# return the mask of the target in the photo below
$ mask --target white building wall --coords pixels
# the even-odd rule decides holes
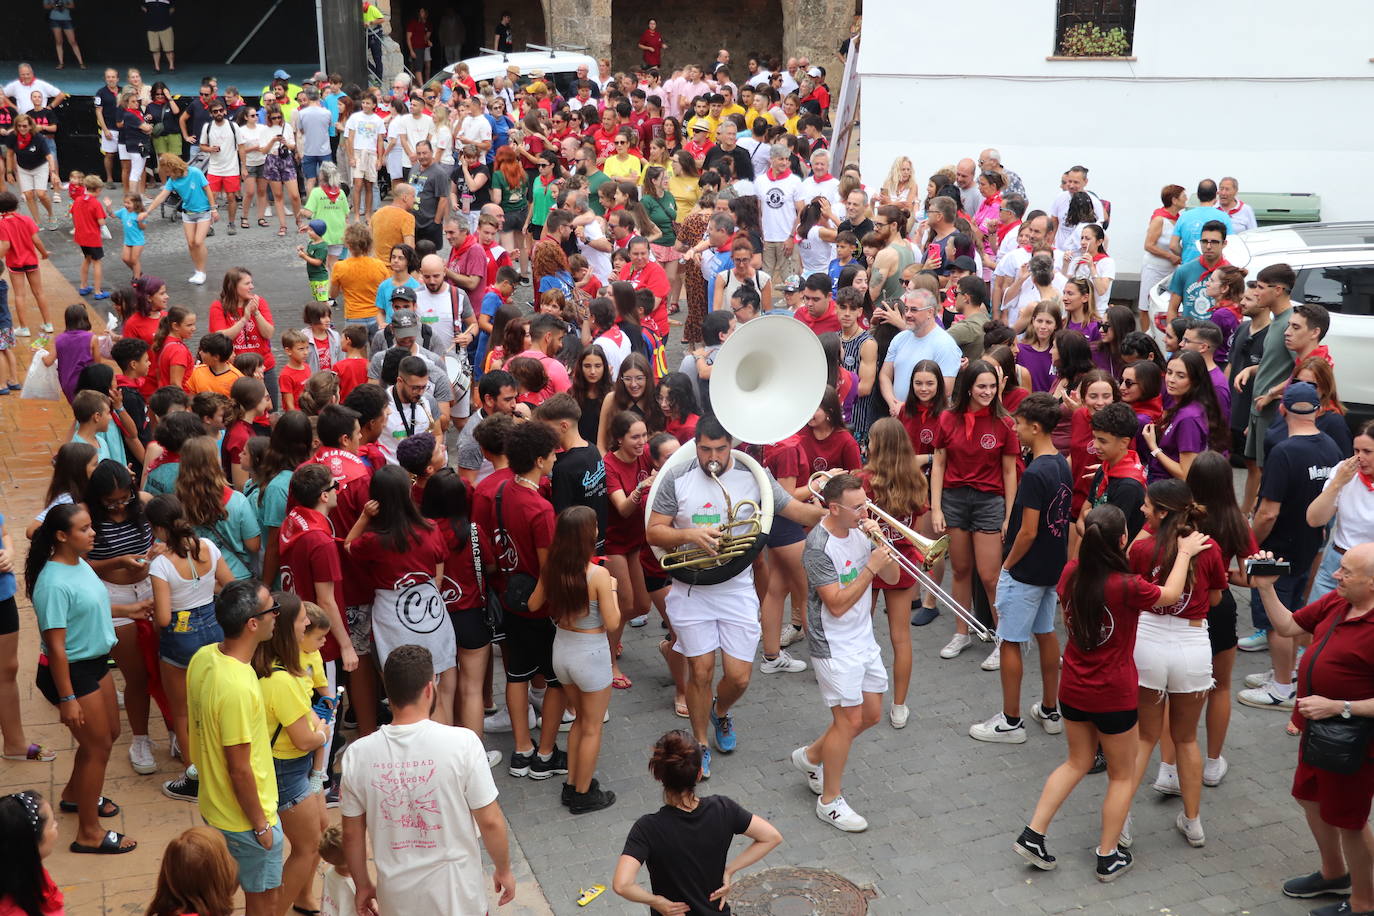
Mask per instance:
[[[1049,206],[1064,170],[1077,163],[1090,168],[1089,188],[1113,203],[1110,247],[1123,273],[1138,273],[1145,229],[1163,186],[1175,182],[1193,191],[1201,178],[1238,177],[1243,201],[1248,192],[1314,192],[1321,195],[1323,220],[1374,219],[1374,41],[1374,9],[1364,0],[1324,0],[1310,16],[1281,0],[1218,0],[1188,15],[1172,3],[1138,2],[1132,61],[1053,61],[1056,0],[1016,0],[997,4],[992,22],[967,21],[968,30],[947,31],[948,5],[930,0],[866,0],[860,59],[860,163],[869,185],[879,184],[898,155],[910,156],[921,183],[938,168],[991,146],[1001,151],[1005,165],[1023,177],[1033,208]]]

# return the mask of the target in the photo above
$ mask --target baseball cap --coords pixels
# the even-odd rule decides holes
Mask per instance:
[[[977,271],[977,263],[970,257],[965,255],[957,257],[953,260],[951,266],[955,269],[971,273]]]
[[[814,66],[807,70],[807,75],[815,78],[823,76],[823,71],[818,66]]]
[[[317,235],[322,237],[327,232],[327,225],[322,219],[312,219],[307,224],[311,231],[312,231]]]
[[[1283,396],[1283,406],[1291,413],[1305,415],[1316,413],[1321,408],[1320,397],[1314,385],[1308,382],[1297,381],[1289,383],[1285,389]]]
[[[408,338],[417,336],[420,331],[420,322],[414,310],[409,308],[401,308],[393,311],[390,326],[396,338]],[[409,302],[414,302],[416,298],[412,289],[404,288]],[[402,291],[398,289],[393,296],[393,301],[404,297],[397,295]]]
[[[798,275],[794,274],[787,277],[784,283],[783,290],[786,293],[795,293],[800,291],[804,283],[803,278]]]
[[[278,69],[273,74],[274,79],[288,80],[290,77],[286,71],[282,69]]]
[[[401,300],[412,303],[417,301],[415,290],[407,286],[401,286],[393,289],[390,296],[391,301]]]

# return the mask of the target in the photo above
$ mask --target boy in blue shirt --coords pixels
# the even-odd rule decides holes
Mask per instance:
[[[844,267],[855,262],[855,254],[860,246],[857,238],[852,232],[844,231],[837,234],[835,242],[837,257],[831,260],[827,272],[832,282],[832,295],[838,291],[838,285],[840,274]]]

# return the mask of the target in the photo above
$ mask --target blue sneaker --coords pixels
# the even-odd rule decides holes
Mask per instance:
[[[96,300],[102,300],[110,298],[110,291],[102,291],[95,294],[93,298]]]
[[[726,713],[723,717],[717,717],[713,703],[710,713],[710,720],[714,730],[714,738],[717,749],[726,754],[731,753],[736,749],[737,739],[730,714]]]
[[[711,752],[709,748],[703,746],[702,750],[701,771],[701,780],[709,780],[711,776]]]
[[[78,294],[82,296],[88,295],[93,292],[94,287],[90,286],[85,286],[78,289]]]

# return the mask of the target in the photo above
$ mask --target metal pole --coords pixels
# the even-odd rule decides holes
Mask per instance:
[[[315,7],[317,27],[317,39],[319,67],[320,72],[327,72],[325,51],[324,28],[324,22],[322,4],[322,0],[315,0]]]
[[[281,4],[284,0],[276,0],[273,4],[240,44],[228,58],[226,64],[232,64],[237,57]]]

